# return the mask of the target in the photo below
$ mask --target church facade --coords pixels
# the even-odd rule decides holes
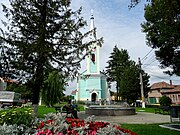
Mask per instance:
[[[83,72],[79,74],[77,81],[77,90],[75,96],[75,100],[78,101],[89,101],[94,102],[109,98],[107,96],[108,91],[107,76],[100,72],[100,50],[101,46],[95,43],[89,47],[89,53],[87,57],[86,58],[86,70]],[[92,30],[95,28],[94,25],[94,19],[93,15],[91,15],[91,19],[90,30]],[[96,38],[96,33],[92,33],[90,39],[95,38]]]

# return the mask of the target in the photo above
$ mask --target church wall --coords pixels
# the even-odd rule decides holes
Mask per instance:
[[[89,78],[88,78],[86,82],[86,86],[87,88],[93,90],[91,89],[100,90],[101,88],[101,86],[100,77],[91,77]]]
[[[86,85],[86,80],[82,79],[81,78],[79,85],[80,86],[79,91],[80,91],[79,95],[79,97],[80,95],[79,100],[86,99],[87,99],[88,94],[87,96]]]
[[[106,98],[107,90],[107,83],[106,78],[102,77],[101,82],[102,91],[101,96],[102,98]]]

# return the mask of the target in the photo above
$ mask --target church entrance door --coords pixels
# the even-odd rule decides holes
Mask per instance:
[[[96,101],[96,97],[97,97],[96,93],[92,93],[91,97],[91,101],[94,102]]]

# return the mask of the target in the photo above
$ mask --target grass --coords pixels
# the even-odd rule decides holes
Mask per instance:
[[[51,113],[51,112],[54,113],[56,112],[54,107],[38,106],[38,117],[40,118],[44,117],[44,114]]]
[[[44,114],[51,113],[56,113],[56,111],[54,107],[38,106],[38,117],[40,118],[44,117]],[[78,110],[83,111],[84,111],[84,107],[81,105],[79,105],[78,108]]]
[[[161,124],[121,124],[121,127],[127,129],[132,130],[130,131],[134,132],[139,135],[176,135],[180,134],[180,132],[178,131],[168,129],[164,128],[163,128],[159,126]]]
[[[140,112],[140,111],[152,113],[155,113],[155,108],[151,108],[145,107],[147,108],[136,107],[136,112]]]
[[[180,134],[180,132],[178,131],[168,129],[164,128],[163,128],[159,126],[161,124],[121,124],[121,127],[127,129],[131,130],[133,132],[137,133],[139,135],[176,135]],[[38,106],[38,117],[41,118],[45,115],[43,114],[52,113],[50,112],[54,113],[56,112],[54,108],[55,107],[48,107],[42,106]],[[138,107],[137,106],[136,111],[140,111],[144,110],[144,112],[154,113],[154,108],[142,108]],[[82,108],[82,109],[79,110],[83,111],[83,106],[79,105],[80,108]],[[3,111],[5,111],[4,109]]]

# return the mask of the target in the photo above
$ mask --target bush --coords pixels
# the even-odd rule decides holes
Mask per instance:
[[[136,133],[132,132],[129,130],[124,129],[116,125],[111,124],[107,122],[101,122],[94,121],[94,117],[93,116],[89,117],[84,120],[79,119],[67,118],[62,117],[61,114],[50,113],[44,116],[46,117],[37,122],[36,127],[37,125],[36,135],[47,135],[45,134],[52,135],[65,135],[63,134],[70,135],[113,135],[117,134],[122,135],[137,135]]]
[[[34,128],[28,127],[24,125],[21,125],[17,126],[16,124],[12,125],[2,124],[4,125],[0,126],[0,134],[3,135],[35,135],[36,130]]]
[[[3,125],[5,122],[7,125],[11,125],[16,124],[18,126],[22,124],[26,125],[27,126],[28,126],[32,124],[33,117],[32,112],[33,112],[31,108],[18,108],[14,107],[9,110],[5,111],[1,111],[0,114],[0,125]]]
[[[56,114],[57,113],[48,113],[50,114],[46,114],[44,118],[36,119],[35,120],[31,126],[23,125],[22,124],[18,126],[16,124],[10,125],[4,124],[1,126],[0,127],[0,131],[1,135],[75,135],[102,135],[113,135],[117,134],[124,135],[137,135],[136,133],[132,132],[129,130],[124,129],[119,126],[112,124],[108,123],[110,122],[105,122],[99,121],[101,122],[94,121],[94,116],[86,118],[88,119],[83,120],[79,119],[67,118],[63,117],[60,113]]]
[[[171,99],[169,97],[163,96],[162,96],[159,101],[161,106],[170,106],[172,103]]]

